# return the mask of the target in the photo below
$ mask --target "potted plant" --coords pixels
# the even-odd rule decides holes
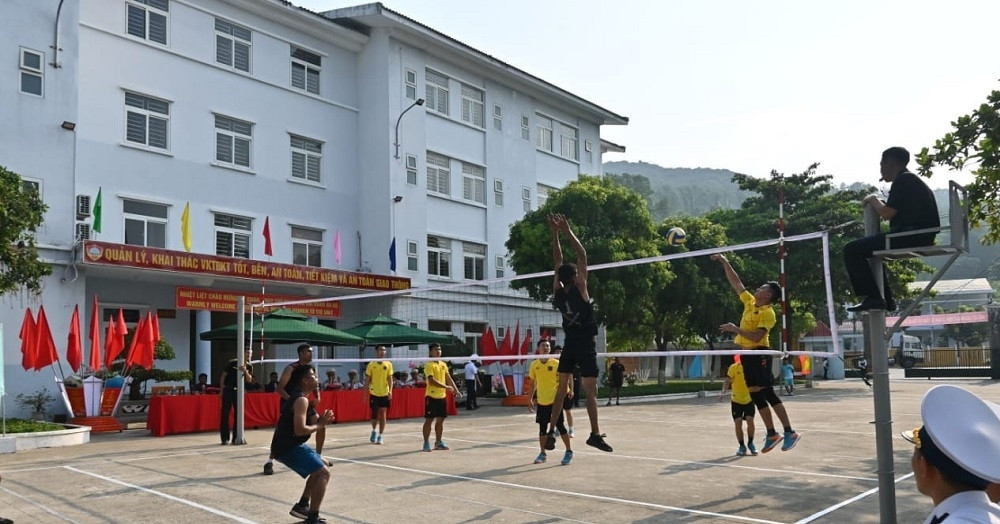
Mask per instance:
[[[31,420],[45,421],[48,410],[48,405],[55,399],[45,387],[33,393],[27,395],[22,393],[17,395],[16,400],[21,406],[32,410]]]

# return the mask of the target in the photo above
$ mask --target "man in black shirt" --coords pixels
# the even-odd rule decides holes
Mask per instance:
[[[884,202],[875,195],[870,195],[862,202],[872,206],[880,218],[889,220],[890,234],[941,227],[937,205],[932,190],[916,175],[906,169],[911,155],[903,147],[891,147],[883,152],[880,167],[882,179],[891,183],[888,199]],[[861,303],[847,309],[851,311],[880,310],[895,310],[896,306],[888,281],[888,275],[883,265],[883,283],[884,297],[879,292],[877,284],[868,263],[874,252],[886,249],[885,233],[881,233],[855,240],[847,244],[844,249],[845,265],[855,293],[864,298]],[[933,245],[936,231],[892,237],[890,249]]]
[[[237,359],[232,359],[220,377],[219,383],[221,387],[220,391],[221,401],[220,436],[222,446],[230,442],[230,435],[232,435],[232,444],[237,444],[235,430],[231,431],[229,420],[232,412],[235,416],[237,397],[237,379],[240,374],[244,376],[245,387],[254,382],[251,362],[252,352],[251,348],[245,348],[245,365],[238,368]]]

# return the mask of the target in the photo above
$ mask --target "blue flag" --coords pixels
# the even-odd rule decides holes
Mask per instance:
[[[394,236],[390,245],[388,253],[390,266],[390,271],[395,272],[397,267],[396,262],[396,240]]]

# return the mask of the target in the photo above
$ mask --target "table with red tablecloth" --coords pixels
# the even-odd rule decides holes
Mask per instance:
[[[154,436],[163,436],[169,434],[208,431],[218,431],[221,411],[221,397],[217,395],[185,395],[173,396],[161,395],[150,398],[147,427]],[[363,390],[322,391],[317,411],[333,410],[335,422],[354,422],[370,420],[370,412]],[[244,427],[249,428],[275,426],[280,414],[280,396],[275,393],[246,393],[244,399]],[[415,418],[424,416],[424,388],[395,388],[387,418]],[[448,415],[458,415],[454,396],[448,395]]]

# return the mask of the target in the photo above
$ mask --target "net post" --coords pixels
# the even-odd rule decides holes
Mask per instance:
[[[241,295],[237,299],[237,383],[236,415],[234,426],[234,443],[239,444],[247,444],[244,435],[244,410],[245,406],[244,399],[245,388],[244,379],[244,374],[238,371],[246,365],[245,358],[245,297]]]

